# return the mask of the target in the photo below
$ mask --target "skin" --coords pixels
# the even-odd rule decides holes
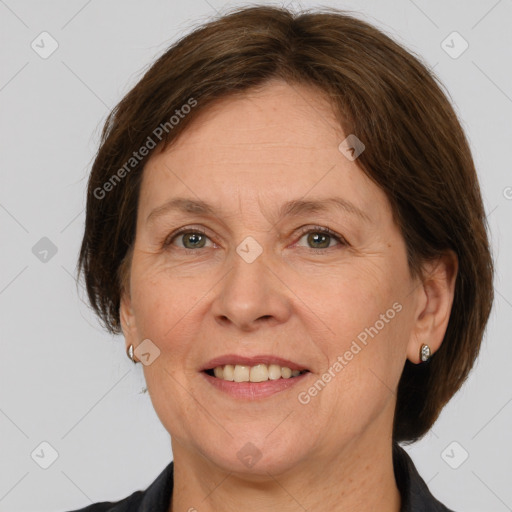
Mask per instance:
[[[391,207],[383,191],[337,149],[345,137],[327,101],[318,90],[274,80],[244,96],[226,98],[207,108],[167,151],[152,156],[144,169],[133,256],[120,311],[127,346],[150,338],[161,354],[143,370],[154,409],[171,437],[175,464],[174,491],[170,511],[299,510],[366,511],[399,512],[400,496],[394,478],[391,447],[392,424],[398,383],[406,359],[418,364],[420,345],[426,342],[434,353],[442,342],[452,305],[457,263],[454,253],[425,265],[425,279],[413,279],[408,270],[404,239],[392,219]],[[249,355],[274,354],[300,363],[312,371],[301,384],[271,397],[255,400],[232,399],[209,384],[198,369],[211,358],[230,353]],[[372,326],[397,302],[403,307],[307,405],[299,402],[297,394],[311,387],[347,350],[365,328]],[[370,218],[370,222],[340,210],[278,218],[278,207],[293,199],[323,199],[336,195],[350,201]],[[213,216],[172,211],[146,222],[151,211],[179,195],[206,201],[218,208]],[[249,264],[235,250],[248,235],[258,241],[263,253]],[[207,231],[203,243],[181,234],[165,248],[162,242],[180,227]],[[250,468],[236,455],[250,441],[262,457]],[[311,240],[316,226],[329,227],[347,242]],[[311,227],[311,235],[299,233],[302,226]]]

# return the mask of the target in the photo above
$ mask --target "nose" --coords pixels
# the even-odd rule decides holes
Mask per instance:
[[[264,252],[252,262],[247,262],[237,253],[233,254],[231,268],[219,285],[218,294],[212,304],[212,312],[216,321],[224,327],[230,327],[246,332],[254,331],[263,325],[274,326],[286,322],[291,313],[290,289],[286,285],[275,264],[271,266]]]

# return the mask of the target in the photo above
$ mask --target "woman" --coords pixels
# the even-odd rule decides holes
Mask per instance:
[[[129,358],[143,364],[148,391],[160,420],[171,436],[173,460],[146,491],[138,491],[122,501],[97,503],[83,511],[346,510],[394,512],[450,510],[433,497],[399,442],[417,441],[430,429],[442,409],[465,380],[477,356],[493,298],[493,270],[480,191],[468,143],[449,101],[424,65],[381,32],[362,21],[333,10],[297,15],[274,7],[252,7],[235,11],[199,28],[172,46],[109,115],[89,181],[85,232],[79,262],[93,307],[111,333],[124,333]]]

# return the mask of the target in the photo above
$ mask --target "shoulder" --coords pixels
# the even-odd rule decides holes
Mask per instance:
[[[455,512],[447,507],[436,499],[431,493],[427,485],[418,472],[409,454],[399,445],[396,442],[393,446],[393,459],[395,476],[402,500],[402,507],[400,512]]]
[[[141,512],[150,510],[152,512],[167,512],[169,507],[173,489],[173,462],[171,461],[145,491],[138,490],[122,500],[114,502],[100,502],[91,504],[84,508],[72,510],[67,512]]]
[[[145,491],[137,491],[127,497],[117,502],[100,502],[92,504],[84,508],[72,510],[68,512],[128,512],[137,511],[144,495]]]

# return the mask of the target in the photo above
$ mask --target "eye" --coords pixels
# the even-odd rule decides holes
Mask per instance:
[[[319,226],[315,226],[313,227],[306,227],[301,232],[301,237],[299,241],[306,236],[306,241],[312,249],[328,249],[332,247],[331,243],[334,239],[338,244],[344,246],[349,244],[338,234],[328,228]]]
[[[307,227],[301,229],[299,242],[306,236],[306,243],[310,245],[310,249],[316,250],[323,249],[329,249],[333,247],[332,241],[337,242],[337,245],[344,246],[349,245],[343,237],[330,229],[326,227],[319,226]],[[208,240],[211,242],[210,238],[206,235],[205,231],[199,228],[183,228],[168,236],[163,244],[164,249],[174,245],[182,249],[189,250],[204,249]]]
[[[205,248],[206,240],[210,240],[203,230],[197,228],[191,229],[184,228],[170,235],[165,241],[163,245],[166,247],[173,245],[174,240],[182,242],[180,246],[178,243],[178,247],[191,250]]]

